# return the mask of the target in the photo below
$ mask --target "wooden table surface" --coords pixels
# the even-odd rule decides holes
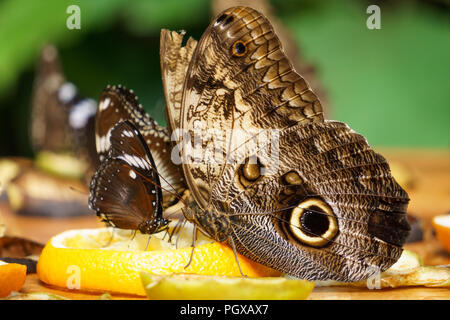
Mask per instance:
[[[422,219],[425,232],[424,241],[408,244],[404,247],[419,254],[426,265],[435,265],[450,264],[450,255],[443,248],[432,233],[431,220],[432,216],[450,213],[450,151],[438,150],[395,150],[383,149],[377,151],[384,155],[390,162],[393,168],[398,166],[408,174],[412,183],[408,183],[406,188],[411,198],[408,212]],[[101,227],[102,225],[95,216],[51,219],[47,218],[18,216],[2,204],[0,211],[6,225],[14,234],[43,243],[47,242],[52,236],[68,229]],[[405,299],[450,299],[450,290],[442,288],[429,288],[421,287],[374,290],[343,287],[316,287],[308,299],[380,299],[384,300]],[[71,299],[97,299],[101,293],[94,293],[64,290],[46,285],[39,281],[36,274],[29,274],[21,292],[27,292],[46,291],[58,294]],[[141,299],[143,297],[112,294],[112,299]]]

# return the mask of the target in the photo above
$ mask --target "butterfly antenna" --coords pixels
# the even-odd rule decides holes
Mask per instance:
[[[168,190],[160,186],[161,189],[166,191],[172,194],[179,199],[181,199],[181,198],[178,194],[174,186],[165,178],[160,174],[158,172],[155,167],[154,169],[158,175],[163,181],[167,183],[167,185],[173,189],[173,191]]]
[[[191,263],[193,259],[193,257],[195,246],[196,239],[197,233],[197,226],[198,225],[194,224],[193,231],[193,233],[192,248],[191,254],[188,263],[185,265],[184,269],[186,269]]]
[[[163,187],[151,179],[143,175],[138,172],[139,175],[145,180],[151,183],[162,190],[167,192],[173,195],[186,206],[187,206],[187,204],[184,199],[175,192],[169,190]],[[161,178],[162,176],[154,169]],[[171,187],[175,190],[172,186]]]
[[[69,189],[76,192],[84,195],[89,194],[89,192],[84,190],[85,191],[74,188],[76,187],[70,186],[69,186]]]
[[[162,240],[165,240],[165,238],[168,234],[169,236],[168,242],[170,242],[170,229],[168,228],[164,230],[166,231],[165,232],[162,238]]]

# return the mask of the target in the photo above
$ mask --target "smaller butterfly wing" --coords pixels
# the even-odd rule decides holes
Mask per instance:
[[[157,172],[155,163],[149,149],[143,137],[136,127],[129,121],[125,120],[118,123],[111,132],[110,142],[111,144],[109,151],[108,158],[114,158],[119,159],[127,163],[131,167],[141,173],[141,174],[150,178],[159,186],[160,184],[159,176]]]
[[[122,86],[108,86],[103,91],[99,101],[96,122],[96,144],[97,152],[99,155],[101,161],[106,157],[109,149],[111,132],[114,126],[119,122],[123,120],[129,120],[139,128],[153,121],[146,113],[132,90],[129,90]]]
[[[168,221],[162,217],[162,196],[158,174],[152,157],[141,135],[134,125],[128,121],[124,121],[117,124],[111,132],[111,147],[107,159],[101,163],[91,182],[91,193],[89,201],[90,206],[107,224],[120,228],[137,230],[149,234],[157,232],[167,225]]]
[[[106,159],[110,145],[111,132],[114,126],[119,122],[125,120],[130,121],[138,130],[149,149],[152,155],[161,177],[162,186],[165,202],[170,203],[172,198],[171,193],[183,190],[185,186],[180,167],[174,164],[171,160],[171,146],[169,134],[166,128],[158,125],[157,122],[150,117],[139,102],[137,97],[133,91],[120,85],[118,86],[107,86],[104,90],[99,101],[96,123],[96,144],[97,152],[101,160]]]
[[[148,182],[137,172],[124,161],[115,159],[106,159],[100,166],[93,178],[91,185],[91,196],[89,202],[91,209],[95,210],[97,214],[105,222],[114,227],[125,229],[137,230],[149,215],[155,215],[160,209],[156,201],[156,195],[151,193],[156,190],[154,185]]]

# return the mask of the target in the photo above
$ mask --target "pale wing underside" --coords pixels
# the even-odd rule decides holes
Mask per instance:
[[[160,58],[162,78],[166,104],[166,120],[170,133],[180,127],[180,123],[181,102],[186,74],[190,62],[197,43],[193,38],[189,38],[185,46],[182,46],[184,32],[178,32],[162,29],[160,40]]]
[[[183,159],[184,172],[190,188],[196,200],[201,206],[205,206],[209,200],[209,190],[225,168],[224,163],[234,156],[233,141],[245,142],[252,137],[256,137],[260,131],[286,128],[299,123],[323,122],[322,108],[319,101],[306,82],[294,69],[284,53],[279,40],[268,20],[256,11],[248,8],[237,7],[226,11],[221,17],[213,21],[200,40],[187,73],[183,94],[181,126],[193,139],[184,146]],[[221,155],[222,164],[207,157],[193,164],[189,150],[193,145],[196,135],[203,136],[202,149],[214,149],[214,153]],[[245,54],[241,56],[232,55],[238,42],[245,45]],[[232,134],[224,137],[226,133]]]
[[[324,122],[322,108],[318,99],[306,82],[294,69],[281,48],[280,42],[266,18],[253,9],[242,7],[228,9],[213,21],[198,43],[186,76],[181,107],[181,128],[184,132],[182,150],[183,170],[194,199],[205,214],[219,220],[224,214],[232,226],[228,233],[229,244],[235,244],[239,252],[254,260],[295,276],[311,279],[333,279],[345,281],[357,281],[384,270],[397,260],[409,228],[406,218],[407,195],[392,177],[386,161],[372,150],[363,136],[357,134],[341,122]],[[323,206],[303,208],[301,219],[318,219],[325,218],[329,230],[334,230],[331,237],[321,237],[325,234],[304,229],[303,220],[289,220],[294,216],[293,209],[310,197]],[[325,241],[316,246],[299,236],[300,232]]]

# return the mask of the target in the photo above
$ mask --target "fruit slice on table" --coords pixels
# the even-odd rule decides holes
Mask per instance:
[[[418,286],[433,287],[450,287],[450,268],[446,266],[424,266],[420,257],[415,253],[408,250],[404,250],[399,260],[390,268],[384,272],[378,275],[375,275],[366,280],[355,282],[323,281],[316,281],[315,286],[348,286],[374,289],[408,287]]]
[[[306,299],[314,288],[314,282],[303,280],[296,280],[279,277],[253,278],[216,276],[193,275],[181,274],[165,276],[155,275],[144,272],[141,275],[143,284],[149,299],[174,300],[180,299],[185,300],[290,300],[302,300]]]
[[[384,272],[385,275],[390,275],[409,274],[415,271],[423,266],[423,262],[419,255],[411,251],[407,250],[403,250],[402,254],[396,263]]]
[[[35,162],[37,167],[49,173],[63,178],[80,179],[82,178],[87,169],[87,165],[83,161],[76,157],[70,154],[58,153],[47,151],[42,151],[37,154]]]
[[[112,236],[112,229],[105,228],[76,230],[69,230],[53,237],[46,245],[41,254],[37,267],[38,277],[45,283],[71,289],[80,289],[141,295],[146,296],[140,277],[142,271],[154,274],[165,275],[176,273],[183,273],[209,275],[236,276],[241,276],[232,249],[220,243],[214,242],[199,234],[192,261],[186,269],[192,250],[190,246],[191,242],[192,229],[185,227],[178,237],[178,249],[176,249],[175,240],[171,243],[167,242],[167,235],[163,232],[152,235],[147,250],[144,251],[149,236],[137,233],[133,238],[131,231],[115,229]],[[243,273],[249,277],[279,276],[279,272],[256,263],[240,255],[238,257]]]
[[[20,264],[12,263],[7,263],[0,261],[0,297],[4,297],[8,296],[11,292],[20,290],[22,287],[26,279],[26,266]]]
[[[450,214],[446,214],[448,215],[442,215],[434,217],[432,221],[432,224],[436,232],[437,237],[440,241],[446,250],[450,253]]]

